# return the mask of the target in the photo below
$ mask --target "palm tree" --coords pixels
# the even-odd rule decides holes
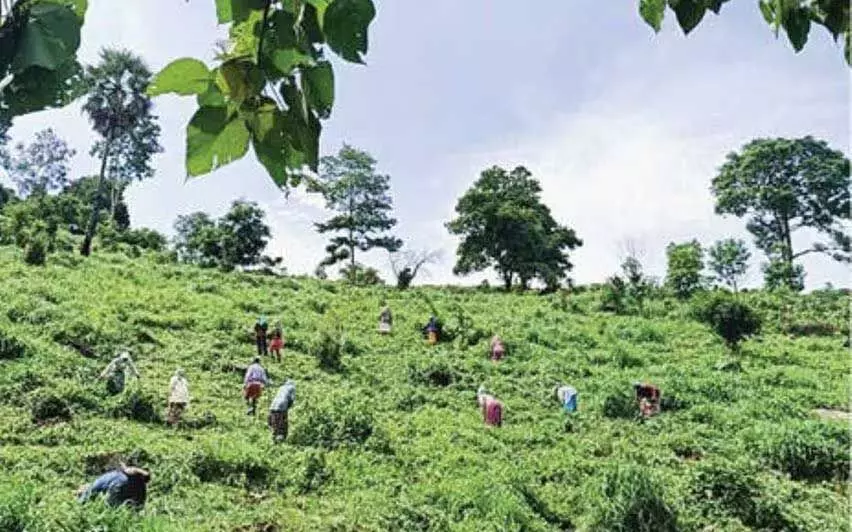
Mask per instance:
[[[132,180],[153,176],[153,169],[150,165],[151,157],[162,150],[158,142],[160,130],[156,117],[151,113],[153,104],[145,92],[152,75],[142,60],[127,50],[103,49],[100,54],[100,64],[86,68],[86,78],[88,93],[83,109],[96,133],[101,137],[92,148],[92,154],[100,156],[101,162],[97,190],[93,200],[92,211],[80,252],[85,256],[89,255],[103,205],[104,190],[107,179],[112,182],[110,198],[116,198],[116,189],[120,190]]]

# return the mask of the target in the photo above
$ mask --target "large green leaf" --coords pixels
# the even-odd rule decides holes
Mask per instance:
[[[685,34],[689,34],[702,20],[706,11],[706,6],[702,0],[669,0],[669,4],[675,12],[678,22]]]
[[[246,20],[253,10],[262,10],[265,5],[265,0],[215,0],[216,4],[217,19],[220,24],[232,22],[240,22]]]
[[[326,36],[329,46],[341,57],[351,62],[363,63],[362,54],[366,54],[368,47],[368,28],[375,15],[375,10],[372,0],[333,0],[326,10],[323,19],[322,29]]]
[[[261,106],[254,115],[250,123],[252,145],[256,156],[276,184],[282,187],[287,186],[291,168],[289,164],[293,149],[284,128],[284,119],[283,114],[274,103],[268,103]]]
[[[760,10],[767,24],[774,25],[775,23],[775,9],[772,0],[760,0],[759,5]]]
[[[203,175],[243,157],[248,150],[249,132],[239,114],[224,107],[200,107],[192,118],[187,128],[186,172],[190,176],[196,176]]]
[[[208,89],[212,76],[211,72],[203,62],[197,59],[189,58],[181,58],[170,63],[155,76],[148,87],[147,92],[150,96],[154,96],[166,93],[175,93],[181,95],[199,95],[205,93]]]
[[[85,15],[87,11],[88,5],[88,0],[38,0],[46,3],[52,3],[64,5],[70,7],[75,13],[82,23],[84,21]]]
[[[30,67],[36,66],[51,70],[57,69],[75,55],[80,43],[80,33],[81,25],[80,20],[72,9],[66,6],[52,3],[40,3],[32,6],[29,12],[29,18],[20,35],[17,51],[12,63],[12,72],[21,72]]]
[[[302,70],[302,83],[307,101],[310,107],[316,110],[321,118],[329,118],[334,102],[334,74],[331,63],[327,62],[321,62],[314,66]]]
[[[313,6],[316,11],[316,17],[319,26],[322,30],[324,18],[325,12],[330,4],[331,0],[307,0],[307,3],[312,6]]]
[[[314,62],[311,57],[302,53],[295,49],[291,48],[285,48],[283,49],[276,49],[272,54],[270,59],[275,68],[283,75],[290,75],[295,68],[299,66],[309,65]]]
[[[653,28],[655,32],[660,32],[662,21],[663,21],[666,7],[666,0],[640,0],[639,10],[640,14],[647,24]]]
[[[259,95],[264,88],[264,78],[257,64],[252,61],[243,59],[233,59],[225,62],[218,68],[217,83],[222,92],[230,102],[240,105],[249,97]]]
[[[808,35],[810,28],[810,18],[808,9],[799,7],[785,11],[785,16],[782,24],[795,51],[798,52],[803,48],[807,41]]]

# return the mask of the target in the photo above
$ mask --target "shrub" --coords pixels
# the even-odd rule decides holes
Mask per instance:
[[[639,411],[637,403],[634,396],[627,392],[619,392],[608,395],[605,399],[603,406],[603,413],[605,417],[612,418],[632,419],[639,415]]]
[[[332,471],[326,466],[325,453],[319,452],[312,452],[307,456],[304,469],[300,478],[298,488],[300,494],[304,495],[318,490],[332,478]]]
[[[445,387],[450,385],[457,381],[459,376],[455,370],[446,363],[441,361],[429,362],[424,365],[416,363],[410,363],[408,369],[408,375],[410,383],[416,384],[439,387]]]
[[[626,532],[676,532],[678,528],[676,512],[664,500],[659,490],[646,471],[637,468],[616,469],[607,474],[601,487],[601,493],[594,499],[598,501],[589,530],[595,532],[611,531]]]
[[[118,402],[111,410],[111,416],[118,418],[124,418],[137,421],[154,423],[163,421],[159,413],[158,408],[154,406],[159,403],[159,400],[152,396],[138,391],[134,391],[121,397]]]
[[[600,308],[602,311],[611,312],[618,314],[623,314],[626,310],[626,297],[627,287],[623,280],[618,276],[612,276],[603,287]]]
[[[722,292],[716,292],[709,296],[700,299],[693,305],[692,312],[695,318],[711,327],[726,343],[732,350],[736,350],[742,340],[759,332],[762,324],[760,318],[751,307],[740,301],[729,294]]]
[[[829,323],[821,322],[799,322],[788,325],[785,329],[785,332],[795,337],[810,336],[833,336],[839,332],[839,329],[835,326]]]
[[[343,406],[338,406],[312,409],[302,415],[304,421],[295,428],[292,440],[295,445],[320,447],[328,449],[334,449],[341,446],[363,445],[374,433],[373,416],[363,408],[356,408],[342,400]]]
[[[340,335],[335,332],[328,330],[324,330],[313,341],[310,348],[310,354],[316,358],[321,368],[328,371],[338,371],[343,368],[342,360],[342,356],[344,349],[344,343]]]
[[[48,244],[46,238],[39,234],[29,240],[26,246],[24,254],[24,260],[27,264],[40,266],[45,264],[47,255]]]
[[[779,437],[768,442],[760,452],[769,465],[786,473],[794,480],[827,481],[834,480],[848,481],[850,477],[849,449],[851,441],[847,427],[838,427],[814,423],[789,429]]]
[[[0,329],[0,360],[7,360],[20,358],[24,357],[27,352],[27,345],[7,332]]]
[[[60,397],[53,395],[45,395],[34,400],[31,409],[31,416],[33,423],[41,424],[50,422],[61,421],[70,421],[73,416],[70,406],[66,400]]]
[[[202,482],[215,482],[220,484],[248,489],[269,487],[275,475],[274,468],[267,463],[259,461],[254,457],[234,457],[218,456],[200,452],[195,452],[190,459],[190,469],[198,478]]]

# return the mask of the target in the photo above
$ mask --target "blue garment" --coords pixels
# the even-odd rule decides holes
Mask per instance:
[[[569,396],[563,404],[564,410],[569,413],[576,411],[577,405],[577,394],[573,394]]]
[[[95,480],[77,500],[82,503],[86,502],[96,495],[107,494],[107,502],[112,505],[121,502],[116,500],[118,494],[127,484],[129,480],[128,476],[120,470],[114,470],[102,475]]]
[[[287,412],[295,401],[295,384],[291,381],[287,381],[280,389],[270,405],[270,412]]]

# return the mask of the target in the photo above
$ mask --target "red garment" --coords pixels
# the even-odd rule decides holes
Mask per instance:
[[[497,343],[492,347],[492,351],[491,360],[498,361],[502,359],[505,353],[504,347],[501,343]]]
[[[283,340],[279,337],[275,337],[277,338],[273,338],[270,345],[270,349],[274,351],[282,349],[284,346]]]
[[[502,412],[503,406],[501,402],[492,398],[488,398],[485,402],[483,409],[484,418],[486,425],[500,427],[502,424]]]
[[[251,382],[244,387],[244,396],[247,400],[258,399],[262,394],[264,387],[262,383],[256,382]]]

